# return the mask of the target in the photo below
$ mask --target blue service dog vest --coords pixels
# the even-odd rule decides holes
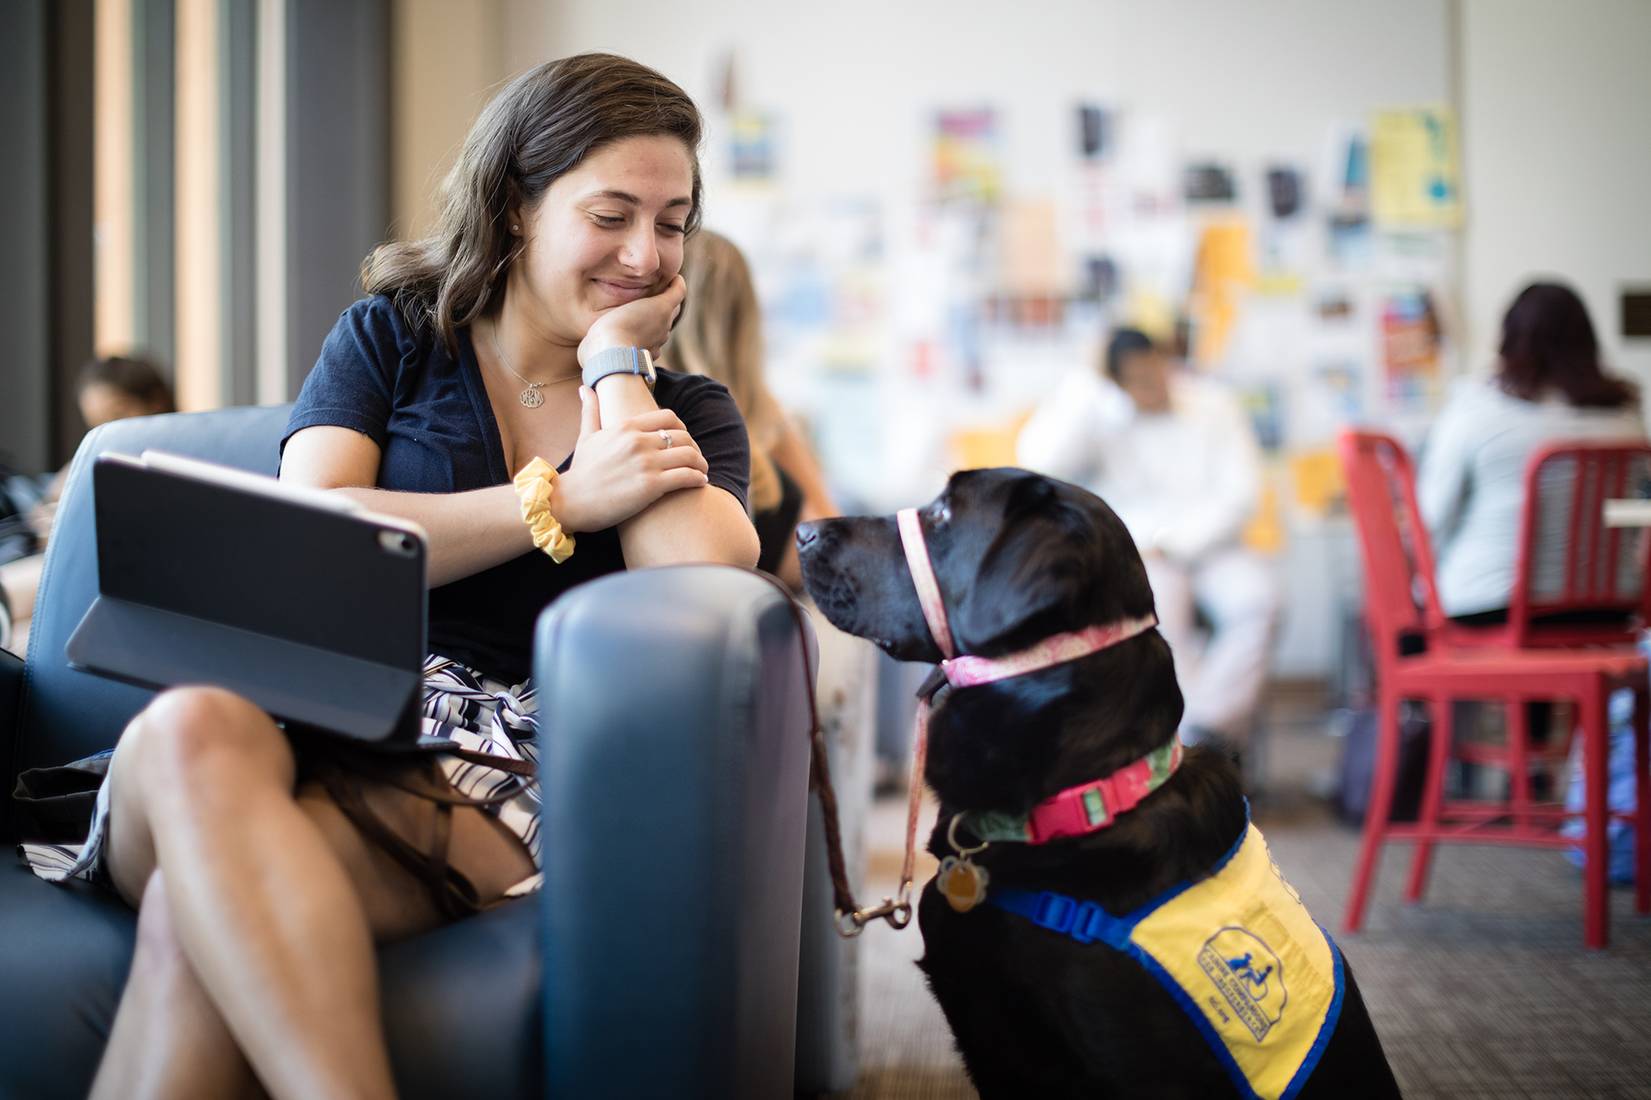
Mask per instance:
[[[1343,962],[1338,948],[1312,918],[1273,861],[1261,833],[1252,823],[1208,878],[1180,886],[1128,916],[1114,917],[1093,903],[1054,893],[992,888],[989,902],[1081,943],[1099,943],[1130,956],[1162,983],[1204,1036],[1244,1097],[1293,1098],[1306,1082],[1335,1029],[1343,995]]]

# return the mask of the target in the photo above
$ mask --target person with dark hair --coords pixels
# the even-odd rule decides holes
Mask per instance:
[[[1153,589],[1161,630],[1174,651],[1176,671],[1186,700],[1182,734],[1189,742],[1218,741],[1237,748],[1248,737],[1260,699],[1278,608],[1277,585],[1267,561],[1239,544],[1241,529],[1257,505],[1261,482],[1260,453],[1252,425],[1233,394],[1217,383],[1173,366],[1174,360],[1137,328],[1118,328],[1103,353],[1104,378],[1093,370],[1071,372],[1025,424],[1017,443],[1018,460],[1030,468],[1083,485],[1100,495],[1124,521],[1142,554]],[[1199,611],[1211,626],[1207,639],[1197,626]]]
[[[732,396],[717,381],[653,368],[684,295],[682,248],[701,220],[700,113],[681,88],[653,70],[614,55],[586,54],[548,63],[517,77],[482,111],[444,185],[444,208],[431,238],[380,246],[364,264],[366,298],[344,311],[301,390],[284,437],[280,478],[416,522],[427,532],[429,599],[423,734],[445,744],[417,760],[374,757],[325,736],[290,737],[251,702],[215,688],[181,688],[159,694],[129,725],[117,745],[84,846],[34,850],[36,874],[104,883],[138,911],[137,948],[93,1095],[393,1096],[393,1083],[379,1011],[373,944],[422,932],[540,887],[537,725],[554,730],[554,699],[540,705],[529,679],[533,625],[541,609],[573,585],[627,568],[698,560],[753,566],[759,545],[745,506],[749,469],[747,434]]]
[[[131,417],[175,412],[175,402],[171,388],[156,365],[148,359],[132,356],[112,356],[91,361],[81,372],[77,386],[78,405],[89,430],[111,421]]]
[[[1532,454],[1545,444],[1572,439],[1644,439],[1645,430],[1634,385],[1604,371],[1593,326],[1581,298],[1563,283],[1538,282],[1523,288],[1504,316],[1496,371],[1489,377],[1462,380],[1454,389],[1429,432],[1420,457],[1417,485],[1418,503],[1433,543],[1439,599],[1446,615],[1474,622],[1504,621],[1513,586],[1519,518],[1523,508],[1525,468]]]
[[[12,479],[10,485],[0,485],[0,648],[23,647],[43,571],[44,550],[54,523],[57,504],[67,477],[67,467],[54,474]],[[88,430],[115,420],[176,411],[171,388],[154,362],[137,356],[113,356],[90,361],[82,370],[77,383],[77,401]],[[16,626],[18,637],[14,644],[12,634]],[[27,493],[18,490],[19,485],[27,486]]]

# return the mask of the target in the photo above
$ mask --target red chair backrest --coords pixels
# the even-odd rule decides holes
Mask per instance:
[[[1413,465],[1403,446],[1389,435],[1348,429],[1340,434],[1338,445],[1345,473],[1348,499],[1358,533],[1364,570],[1366,617],[1379,667],[1398,656],[1400,638],[1408,634],[1428,634],[1444,622],[1434,583],[1434,564],[1431,547],[1415,496]]]
[[[1646,585],[1647,567],[1651,562],[1651,532],[1644,528],[1609,528],[1604,524],[1604,500],[1647,496],[1651,489],[1651,444],[1568,441],[1549,444],[1533,455],[1527,466],[1515,585],[1510,602],[1509,625],[1515,645],[1632,644],[1639,624],[1651,622],[1651,589]],[[1552,623],[1543,618],[1566,612],[1596,612],[1602,617],[1599,623]]]

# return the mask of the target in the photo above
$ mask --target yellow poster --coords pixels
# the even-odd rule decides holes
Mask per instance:
[[[1221,361],[1238,318],[1240,301],[1244,292],[1254,285],[1256,278],[1250,227],[1247,221],[1235,219],[1209,225],[1203,230],[1196,258],[1191,308],[1195,322],[1194,359],[1199,365],[1208,367]]]
[[[1296,505],[1312,516],[1321,518],[1327,515],[1345,491],[1341,466],[1337,452],[1328,447],[1298,452],[1290,456],[1288,461]]]
[[[1456,228],[1461,222],[1460,170],[1454,112],[1444,107],[1381,110],[1373,117],[1370,146],[1371,200],[1374,219],[1382,228],[1417,229]]]
[[[990,109],[942,110],[935,115],[931,152],[934,180],[937,197],[943,200],[962,199],[991,203],[1001,195],[1001,171],[996,113]]]

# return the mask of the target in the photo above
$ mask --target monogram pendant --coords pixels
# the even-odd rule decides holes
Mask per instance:
[[[544,400],[539,391],[539,385],[531,385],[519,394],[519,403],[523,406],[529,408],[536,408],[542,406]]]
[[[986,897],[989,875],[985,869],[975,864],[966,856],[946,856],[940,863],[936,882],[939,890],[954,910],[960,913],[968,912],[982,902]]]

